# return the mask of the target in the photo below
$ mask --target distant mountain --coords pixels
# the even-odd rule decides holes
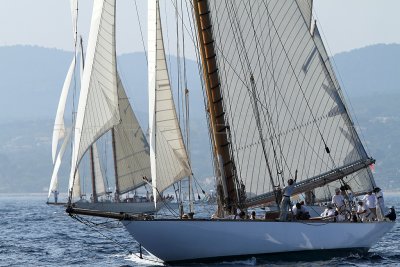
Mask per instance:
[[[340,75],[341,81],[351,98],[355,98],[365,96],[370,96],[396,94],[400,92],[399,88],[400,82],[400,44],[380,44],[366,47],[335,55],[334,60]]]
[[[51,139],[53,123],[60,93],[67,70],[72,59],[72,53],[54,49],[26,46],[13,46],[11,47],[0,47],[0,71],[2,79],[0,87],[2,94],[0,101],[0,183],[0,192],[43,192],[48,186],[52,169],[51,158]],[[336,55],[334,59],[344,90],[351,97],[346,99],[354,109],[353,114],[357,119],[370,154],[377,159],[376,174],[378,183],[387,188],[400,188],[394,180],[400,173],[398,166],[400,143],[398,139],[400,135],[400,106],[398,102],[400,98],[400,60],[400,45],[375,45]],[[205,117],[204,102],[196,63],[188,60],[187,67],[191,117],[190,130],[192,139],[191,146],[192,159],[195,176],[201,181],[206,177],[212,176],[210,149],[207,124]],[[147,130],[147,66],[144,54],[134,53],[119,56],[118,67],[129,97],[143,128]],[[69,170],[65,166],[61,171],[60,175],[65,181],[61,183],[60,187],[66,186],[66,180]],[[176,57],[171,57],[168,64],[176,65]],[[177,73],[171,73],[172,80],[177,81]],[[183,101],[180,97],[178,107],[182,109]],[[177,91],[174,99],[178,103]]]

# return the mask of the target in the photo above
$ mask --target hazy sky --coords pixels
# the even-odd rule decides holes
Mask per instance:
[[[322,34],[327,42],[329,51],[333,54],[377,43],[400,43],[400,18],[398,13],[400,9],[400,0],[314,0],[314,7],[316,19],[320,25]],[[18,44],[43,46],[65,50],[73,50],[72,25],[69,4],[69,0],[0,0],[0,46],[14,45]],[[137,4],[142,29],[145,35],[146,23],[146,9],[147,5],[145,0],[118,0],[117,34],[118,54],[136,51],[144,51],[138,24],[138,17],[136,12],[135,3]],[[79,28],[83,35],[87,35],[90,22],[92,0],[79,0],[79,17],[80,21]],[[171,11],[170,22],[175,18]],[[167,4],[171,5],[172,0],[166,0]]]

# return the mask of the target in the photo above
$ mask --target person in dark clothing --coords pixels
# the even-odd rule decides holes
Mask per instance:
[[[395,221],[396,219],[396,213],[394,208],[393,205],[390,209],[390,212],[384,216],[386,217],[384,218],[387,218],[391,221]]]

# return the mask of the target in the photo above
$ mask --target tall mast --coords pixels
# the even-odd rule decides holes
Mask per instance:
[[[203,67],[203,74],[204,75],[210,121],[211,128],[214,142],[213,147],[214,152],[220,167],[219,171],[224,188],[224,194],[225,210],[231,212],[238,202],[237,192],[235,183],[234,162],[229,150],[230,143],[228,139],[229,129],[224,116],[225,114],[222,99],[219,76],[212,32],[212,26],[209,14],[208,1],[202,0],[193,0],[198,34],[199,38],[199,46]]]
[[[114,164],[115,182],[115,200],[116,202],[120,202],[120,189],[118,177],[118,172],[116,155],[116,151],[115,136],[115,130],[113,127],[111,130],[112,136],[112,140],[113,158]]]
[[[93,146],[90,146],[90,165],[91,169],[92,187],[92,196],[93,200],[91,200],[95,203],[99,202],[98,201],[97,193],[96,188],[96,179],[95,172],[94,159],[93,150]]]

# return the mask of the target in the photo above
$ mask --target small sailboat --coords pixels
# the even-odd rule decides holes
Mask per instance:
[[[261,206],[279,206],[281,189],[289,178],[295,178],[295,172],[299,171],[293,194],[304,197],[312,195],[312,204],[331,201],[335,188],[343,187],[355,195],[361,195],[377,186],[369,167],[375,161],[368,156],[356,131],[316,24],[312,22],[312,0],[232,1],[194,0],[193,5],[198,36],[198,47],[201,57],[216,170],[218,197],[218,208],[215,219],[165,219],[143,220],[136,218],[122,220],[125,227],[140,244],[154,255],[166,262],[187,261],[201,261],[211,259],[288,252],[317,251],[366,251],[394,226],[393,222],[377,221],[357,223],[346,220],[339,222],[319,220],[298,221],[252,220],[231,220],[229,215],[235,214],[237,209],[244,211]],[[157,0],[149,1],[149,38],[161,32]]]
[[[130,197],[129,193],[146,185],[151,180],[150,169],[150,160],[147,140],[132,109],[116,67],[115,35],[114,28],[115,20],[113,14],[114,6],[96,1],[94,5],[94,12],[99,5],[111,13],[94,14],[91,26],[86,58],[83,54],[82,40],[80,41],[81,69],[81,88],[78,105],[72,128],[57,154],[58,141],[65,135],[64,114],[67,96],[73,74],[75,70],[75,56],[70,67],[63,88],[59,104],[54,128],[52,153],[54,165],[54,169],[48,195],[57,190],[58,179],[57,174],[68,142],[72,140],[73,144],[72,155],[72,164],[68,191],[69,195],[69,204],[81,209],[109,212],[140,213],[153,213],[163,207],[163,205],[156,206],[149,195],[141,197]],[[115,187],[115,193],[114,197],[99,198],[110,194],[108,187],[105,182],[98,150],[96,143],[106,134],[111,135],[112,155],[114,167]],[[92,188],[90,201],[82,199],[81,185],[80,164],[84,156],[89,158]],[[77,1],[72,1],[74,33],[77,33],[76,19]]]

